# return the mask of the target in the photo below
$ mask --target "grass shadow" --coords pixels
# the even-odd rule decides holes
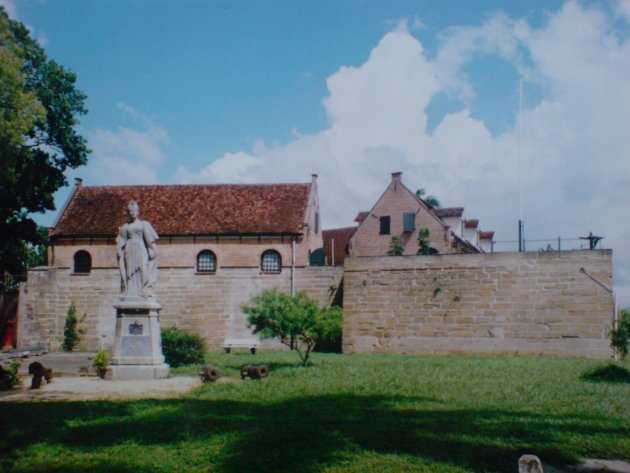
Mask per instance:
[[[433,398],[337,394],[301,398],[270,403],[191,399],[100,402],[7,403],[6,418],[0,428],[0,467],[9,465],[36,444],[61,445],[70,451],[92,451],[122,445],[145,450],[149,447],[178,450],[185,468],[195,458],[185,450],[190,442],[208,446],[227,436],[231,439],[220,444],[220,453],[213,456],[207,470],[228,473],[254,473],[291,471],[318,472],[357,452],[376,452],[382,454],[404,454],[457,465],[475,472],[496,472],[513,471],[519,455],[533,451],[552,464],[570,464],[574,459],[567,455],[558,441],[564,432],[588,435],[611,434],[611,430],[583,424],[584,419],[567,416],[543,416],[526,412],[465,409],[456,410],[440,407]],[[103,462],[112,468],[96,470],[125,473],[132,468],[105,458]],[[77,471],[70,455],[66,455],[67,468],[28,471]],[[613,434],[625,439],[630,435],[630,429],[621,429]],[[146,469],[140,464],[132,470],[141,473]]]
[[[598,383],[613,383],[617,384],[626,383],[630,383],[630,371],[612,363],[605,366],[597,367],[590,370],[583,374],[580,379],[591,382]]]

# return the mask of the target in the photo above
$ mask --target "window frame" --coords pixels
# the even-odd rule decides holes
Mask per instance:
[[[403,232],[415,232],[416,228],[415,223],[415,213],[413,212],[403,212]]]
[[[82,249],[75,252],[73,256],[73,269],[72,274],[85,275],[90,274],[92,269],[92,259],[91,254],[86,250]],[[87,257],[84,261],[77,260],[82,257]],[[82,270],[86,268],[88,270]]]
[[[273,249],[269,249],[264,251],[261,255],[260,265],[260,269],[263,273],[268,274],[277,274],[281,273],[282,269],[282,256],[277,250]],[[266,259],[266,255],[273,255],[277,256],[277,269],[271,269],[267,268],[269,261],[265,261]]]
[[[379,235],[390,235],[391,233],[391,216],[387,215],[388,216],[383,216],[379,217]]]
[[[196,272],[200,274],[214,274],[217,272],[218,262],[216,255],[214,252],[208,249],[205,249],[200,251],[197,255],[196,260]],[[209,269],[203,269],[201,264],[201,258],[206,256],[210,256],[213,261],[213,266]]]

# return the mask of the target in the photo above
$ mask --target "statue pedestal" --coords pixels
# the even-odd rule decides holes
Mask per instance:
[[[156,300],[138,297],[134,298],[127,298],[122,299],[114,306],[117,312],[116,320],[114,352],[107,378],[115,380],[159,379],[168,377],[169,368],[162,353],[161,336],[159,321],[159,312],[161,307]]]

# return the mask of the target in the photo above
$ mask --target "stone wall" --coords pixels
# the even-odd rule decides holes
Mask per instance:
[[[295,290],[305,290],[322,302],[328,303],[338,296],[343,277],[343,299],[345,319],[343,342],[344,352],[380,352],[429,354],[464,353],[487,354],[534,354],[607,358],[611,353],[607,336],[613,312],[613,298],[607,289],[612,286],[612,252],[607,250],[561,252],[347,258],[344,267],[297,267],[294,272]],[[18,313],[18,347],[45,345],[57,351],[63,340],[64,320],[70,303],[74,302],[86,332],[78,348],[88,350],[112,347],[115,318],[114,303],[118,297],[119,275],[115,268],[96,268],[88,275],[72,274],[70,268],[43,267],[29,271],[28,281],[22,288]],[[279,287],[291,291],[291,269],[285,267],[280,274],[263,274],[258,267],[222,268],[215,274],[197,274],[194,267],[160,268],[156,290],[161,307],[161,327],[178,326],[201,334],[208,342],[210,349],[219,350],[225,338],[250,336],[240,306],[265,288]],[[267,347],[278,346],[265,342]]]
[[[85,317],[80,326],[86,331],[77,349],[92,350],[112,347],[115,321],[115,310],[113,306],[118,297],[119,274],[117,269],[95,269],[88,275],[72,274],[70,268],[43,267],[29,271],[28,282],[23,286],[19,311],[18,347],[49,346],[51,350],[58,350],[63,340],[64,321],[70,304],[74,302],[79,317]],[[193,267],[183,268],[159,268],[156,290],[157,299],[162,306],[160,321],[162,327],[177,326],[201,334],[207,341],[210,349],[219,350],[226,337],[250,337],[240,305],[249,301],[252,296],[266,288],[279,287],[287,292],[291,291],[291,269],[284,268],[281,274],[264,274],[257,268],[237,268],[221,269],[215,274],[198,274]],[[301,267],[294,270],[294,282],[296,290],[307,290],[311,296],[328,303],[334,296],[342,276],[343,267]]]
[[[345,260],[344,287],[344,308],[345,320],[343,346],[344,352],[376,352],[430,354],[517,354],[575,356],[606,358],[611,355],[608,338],[614,307],[612,295],[606,288],[612,288],[612,252],[608,250],[556,252],[349,258]]]

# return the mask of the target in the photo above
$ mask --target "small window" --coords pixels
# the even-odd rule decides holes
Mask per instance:
[[[382,235],[386,235],[390,234],[390,216],[381,216],[379,220],[380,220],[380,232],[378,232]]]
[[[403,215],[403,231],[406,232],[414,232],[415,230],[415,213],[411,212],[405,212]]]
[[[319,213],[317,212],[315,212],[315,216],[314,220],[315,220],[314,226],[315,234],[318,234],[319,232]]]
[[[74,265],[73,272],[76,273],[86,274],[91,272],[91,256],[87,251],[81,250],[74,254]]]
[[[281,259],[280,255],[277,251],[273,250],[267,250],[262,254],[261,261],[261,268],[263,272],[268,273],[279,273],[281,270]]]
[[[211,251],[207,250],[203,250],[198,254],[197,259],[197,272],[204,273],[212,273],[216,272],[216,258],[215,254]]]

